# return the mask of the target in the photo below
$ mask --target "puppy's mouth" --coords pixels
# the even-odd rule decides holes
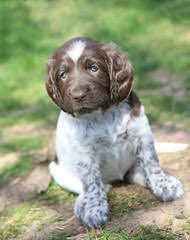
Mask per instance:
[[[72,115],[76,117],[79,116],[87,114],[90,114],[94,112],[97,112],[106,110],[109,106],[110,105],[108,99],[104,98],[101,102],[99,98],[99,102],[96,98],[95,101],[92,97],[90,100],[88,98],[86,101],[78,103],[79,102],[75,102],[67,98],[66,98],[64,102],[65,102],[64,107],[64,111],[71,114]]]
[[[81,115],[93,112],[95,109],[90,108],[86,107],[82,107],[73,111],[73,115],[78,116],[76,115]]]

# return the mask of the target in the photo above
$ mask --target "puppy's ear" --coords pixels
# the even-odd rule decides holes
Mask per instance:
[[[128,58],[124,55],[116,45],[112,43],[108,43],[103,45],[103,49],[108,57],[107,61],[109,62],[107,64],[108,66],[110,78],[110,97],[112,102],[114,103],[118,103],[127,98],[129,95],[132,89],[132,85],[134,73],[133,70],[131,63]]]
[[[56,60],[52,58],[49,58],[46,62],[46,72],[45,83],[47,91],[49,95],[57,106],[61,107],[63,101],[59,91],[58,86],[56,81],[55,70]]]

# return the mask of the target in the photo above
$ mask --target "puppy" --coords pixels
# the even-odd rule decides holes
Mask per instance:
[[[180,198],[183,194],[182,184],[176,178],[165,173],[160,166],[154,145],[152,133],[146,116],[144,112],[144,108],[132,88],[134,72],[130,61],[120,50],[115,44],[111,43],[105,44],[89,38],[82,37],[72,39],[67,42],[56,51],[53,56],[47,60],[46,84],[47,92],[54,102],[61,110],[57,125],[56,136],[56,155],[59,163],[52,162],[49,167],[51,174],[57,183],[62,187],[80,195],[75,204],[75,215],[82,220],[84,224],[90,228],[101,228],[102,225],[109,220],[109,208],[107,200],[107,193],[110,189],[110,183],[116,180],[123,180],[126,175],[131,183],[136,183],[148,188],[159,200],[164,202],[174,200]]]

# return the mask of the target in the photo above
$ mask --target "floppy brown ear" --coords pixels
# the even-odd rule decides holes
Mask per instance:
[[[54,73],[55,66],[56,60],[52,58],[49,58],[46,62],[46,72],[45,83],[47,91],[49,95],[52,99],[56,105],[60,107],[61,106],[63,101],[58,88],[56,80],[56,77]]]
[[[103,46],[103,49],[108,57],[108,64],[110,79],[110,97],[112,102],[114,103],[118,103],[127,98],[129,95],[132,89],[132,85],[134,73],[133,70],[131,63],[128,58],[124,55],[116,45],[112,43],[108,43]]]

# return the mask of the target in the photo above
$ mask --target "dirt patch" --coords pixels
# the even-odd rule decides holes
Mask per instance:
[[[86,231],[86,229],[79,221],[75,216],[71,216],[65,221],[61,221],[57,223],[52,224],[46,227],[41,231],[35,231],[35,227],[33,227],[33,234],[30,230],[31,235],[23,235],[23,240],[34,240],[38,239],[41,240],[45,240],[51,236],[62,232],[66,232],[68,235],[72,235],[71,239],[78,239],[76,240],[84,239],[85,236],[87,236]]]
[[[5,139],[8,137],[15,137],[19,136],[28,137],[28,136],[33,137],[38,137],[38,136],[50,133],[52,133],[52,130],[55,129],[51,126],[45,128],[44,126],[36,126],[36,124],[19,124],[21,125],[16,125],[10,126],[6,128],[3,129],[2,134],[2,138]]]
[[[40,193],[45,191],[48,187],[51,181],[51,177],[48,170],[47,165],[45,165],[44,164],[36,167],[29,175],[26,179],[26,180],[22,182],[22,188],[26,190],[23,191],[29,192],[27,193],[34,192]]]
[[[165,142],[182,143],[190,144],[190,132],[182,128],[179,128],[177,129],[173,127],[172,126],[171,124],[166,122],[164,127],[158,126],[152,126],[153,133],[156,140],[161,142]]]
[[[172,96],[176,99],[178,100],[182,100],[186,97],[188,92],[186,88],[185,89],[184,79],[180,76],[176,74],[172,73],[165,69],[161,68],[154,71],[152,72],[146,77],[157,83],[160,83],[164,86],[154,89],[145,90],[146,94],[156,95],[154,94],[168,96]]]
[[[47,166],[47,164],[42,164],[38,166],[28,175],[28,177],[24,179],[20,178],[15,179],[7,185],[4,187],[0,189],[0,211],[7,209],[11,206],[16,206],[30,198],[32,193],[37,192],[39,193],[46,190],[48,187],[50,183],[51,179]]]
[[[109,224],[108,228],[110,229],[116,227],[120,227],[125,228],[126,232],[130,233],[137,229],[140,225],[150,225],[155,224],[159,226],[159,227],[163,227],[170,226],[173,231],[178,231],[182,229],[182,227],[185,223],[186,219],[190,217],[190,209],[189,204],[190,196],[190,192],[186,192],[183,198],[173,202],[169,203],[161,203],[154,207],[144,210],[139,210],[132,213],[132,216],[126,214],[118,220],[119,219],[113,219],[111,223]]]
[[[37,220],[33,221],[31,225],[29,226],[24,234],[20,236],[20,239],[25,240],[27,240],[32,239],[30,240],[40,239],[46,236],[48,236],[50,235],[52,230],[53,230],[53,226],[55,229],[56,225],[57,224],[52,224],[51,227],[45,226],[48,225],[49,225],[48,222],[51,217],[53,217],[57,215],[57,212],[49,208],[45,207],[42,208],[44,213],[43,217],[39,220]],[[40,228],[44,227],[43,228],[43,230],[41,233]]]

